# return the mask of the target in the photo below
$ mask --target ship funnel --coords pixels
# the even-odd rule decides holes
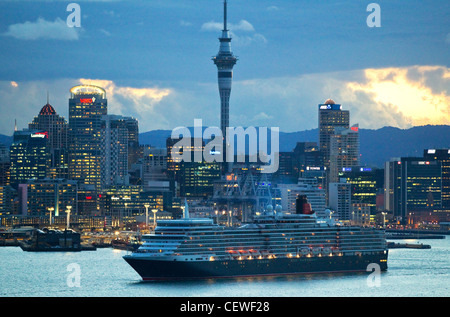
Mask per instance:
[[[189,219],[189,208],[186,198],[185,201],[183,213],[183,218],[185,219]]]
[[[311,204],[308,202],[307,197],[306,195],[298,195],[296,199],[296,214],[313,214],[314,212],[312,209]]]

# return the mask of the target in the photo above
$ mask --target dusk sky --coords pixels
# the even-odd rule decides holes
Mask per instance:
[[[235,67],[230,106],[230,125],[235,126],[256,126],[279,127],[280,131],[289,132],[317,128],[317,105],[331,98],[351,112],[351,123],[366,129],[376,129],[385,126],[404,128],[429,124],[450,124],[450,0],[402,0],[376,1],[381,7],[381,27],[369,28],[366,22],[369,13],[365,10],[372,1],[355,0],[329,1],[271,0],[229,0],[228,11],[233,53],[240,59]],[[83,83],[99,85],[107,90],[108,113],[137,117],[141,132],[159,129],[172,129],[178,126],[192,126],[195,118],[202,119],[205,126],[218,126],[220,101],[217,84],[217,69],[210,58],[218,52],[223,10],[222,0],[123,0],[75,1],[81,7],[81,28],[71,28],[66,25],[68,1],[0,1],[0,134],[12,135],[15,118],[19,129],[26,128],[45,103],[49,90],[50,102],[58,113],[68,119],[68,101],[71,87]]]

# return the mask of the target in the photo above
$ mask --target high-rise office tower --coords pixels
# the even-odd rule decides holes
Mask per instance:
[[[136,164],[141,156],[141,152],[139,140],[139,124],[137,119],[130,117],[125,117],[125,123],[127,127],[128,133],[128,170],[131,170],[131,165]]]
[[[182,161],[180,164],[180,197],[195,197],[199,198],[201,197],[205,198],[212,197],[214,188],[214,181],[220,179],[220,164],[215,162],[186,162]]]
[[[49,211],[49,207],[53,207],[55,216],[63,215],[67,211],[67,207],[70,206],[72,214],[77,214],[77,182],[75,181],[59,179],[43,179],[41,180],[29,180],[25,188],[27,192],[27,200],[21,203],[28,205],[27,206],[28,215],[39,216],[45,216]]]
[[[319,149],[323,158],[323,166],[326,173],[326,181],[324,182],[324,186],[327,196],[327,202],[329,193],[328,188],[328,184],[332,182],[337,182],[336,177],[332,177],[335,173],[330,173],[331,149],[332,136],[336,134],[336,129],[349,129],[350,123],[350,115],[349,111],[343,110],[341,104],[336,104],[334,100],[328,99],[323,104],[319,104],[318,122],[319,132]]]
[[[73,87],[70,91],[71,95],[69,102],[69,175],[70,179],[79,181],[79,184],[93,185],[97,189],[101,189],[102,133],[102,116],[107,115],[107,102],[105,90],[99,87],[90,85],[82,85]]]
[[[101,172],[102,176],[102,187],[105,187],[118,184],[124,185],[128,183],[127,177],[128,175],[128,158],[129,132],[127,122],[133,118],[116,115],[106,115],[102,117],[102,128],[101,132],[102,140],[101,144],[102,154]]]
[[[53,107],[49,104],[48,97],[47,100],[47,104],[43,106],[39,113],[29,125],[29,129],[38,130],[47,132],[48,138],[48,147],[51,158],[49,170],[49,176],[53,178],[68,178],[68,124],[64,117],[58,115]]]
[[[341,178],[345,178],[347,183],[351,184],[352,190],[351,189],[352,203],[361,203],[367,205],[372,213],[375,215],[377,203],[376,199],[379,191],[384,189],[384,169],[361,167],[349,167],[351,168],[346,168],[338,174]]]
[[[144,190],[148,190],[153,187],[157,187],[162,188],[169,190],[170,186],[169,183],[169,179],[167,175],[167,150],[159,148],[144,148],[142,162],[142,172],[141,177]]]
[[[340,128],[349,129],[350,125],[350,114],[348,110],[342,110],[342,106],[340,104],[336,104],[332,99],[329,99],[325,101],[325,103],[319,105],[319,116],[318,114],[319,121],[318,125],[319,129],[319,148],[322,153],[324,161],[324,166],[328,168],[330,163],[330,150],[331,136],[335,134],[335,128]]]
[[[50,149],[57,149],[66,148],[68,143],[67,136],[68,124],[64,117],[58,115],[52,105],[50,105],[48,99],[46,104],[44,105],[37,116],[33,120],[29,125],[29,129],[40,130],[44,131],[48,133],[48,143]]]
[[[14,207],[14,197],[15,199],[14,191],[10,186],[6,186],[0,185],[0,216],[3,216],[13,214],[14,212],[13,205]]]
[[[299,172],[299,176],[301,176],[301,173],[307,170],[307,167],[323,167],[323,157],[316,142],[297,142],[296,146],[293,151],[295,156],[296,164]]]
[[[0,143],[0,186],[6,186],[10,185],[10,151],[9,147],[5,146],[5,145]]]
[[[170,181],[170,186],[171,190],[174,194],[179,192],[178,187],[182,181],[181,169],[183,161],[182,156],[184,152],[189,158],[187,161],[191,162],[195,162],[195,158],[199,153],[203,153],[205,146],[205,141],[201,139],[192,138],[190,141],[190,145],[186,146],[182,145],[179,143],[181,139],[177,138],[172,139],[171,137],[166,139],[167,161],[167,175]],[[188,151],[189,155],[184,151]]]
[[[179,138],[172,138],[170,137],[166,139],[167,167],[168,177],[176,181],[179,181],[179,173],[182,160],[182,156],[185,150],[189,152],[190,162],[194,162],[197,155],[203,153],[205,146],[205,141],[202,139],[191,138],[189,147],[179,143],[181,139]],[[171,155],[176,154],[178,155]]]
[[[233,54],[231,50],[231,37],[227,25],[227,1],[224,0],[224,26],[222,31],[222,35],[219,39],[220,43],[220,48],[218,54],[214,57],[212,59],[218,70],[218,82],[221,104],[220,127],[224,138],[223,155],[224,161],[226,161],[226,146],[225,142],[226,138],[226,128],[229,127],[229,106],[233,74],[233,68],[238,59]]]
[[[351,195],[351,184],[346,183],[342,183],[329,183],[329,205],[330,209],[336,213],[335,216],[339,219],[344,221],[348,221],[352,220],[351,217],[352,206]]]
[[[294,182],[298,179],[299,175],[297,160],[294,152],[279,152],[279,166],[278,170],[274,173],[274,177],[280,181],[285,182]]]
[[[450,149],[425,149],[424,152],[424,159],[433,159],[438,161],[441,163],[442,175],[442,209],[445,211],[450,211]]]
[[[348,168],[359,166],[360,162],[359,150],[360,146],[359,137],[359,130],[358,125],[354,125],[349,130],[341,127],[336,127],[334,134],[330,136],[329,166],[329,182],[332,183],[338,182],[339,178],[339,173]]]
[[[46,132],[32,130],[14,131],[13,142],[10,148],[10,185],[17,189],[19,184],[25,184],[30,179],[42,179],[47,177],[48,170],[50,163],[50,158],[48,149],[47,134]]]
[[[442,177],[441,162],[437,160],[414,157],[402,157],[385,163],[385,209],[391,213],[396,220],[404,224],[408,222],[409,213],[415,211],[428,211],[433,212],[441,209],[442,205],[442,197],[441,193],[442,187]]]

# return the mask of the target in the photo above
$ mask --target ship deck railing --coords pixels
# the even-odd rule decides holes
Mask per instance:
[[[387,252],[383,249],[366,251],[360,250],[328,250],[330,251],[318,250],[318,247],[315,251],[314,249],[309,249],[308,252],[301,252],[304,250],[299,250],[299,252],[292,252],[284,253],[265,251],[267,252],[262,251],[257,254],[246,254],[238,252],[232,252],[228,254],[222,255],[212,254],[208,257],[210,261],[244,260],[259,260],[268,259],[268,260],[280,258],[302,258],[325,257],[330,257],[343,256],[354,255],[359,256],[371,254],[378,254],[382,252]],[[195,256],[195,254],[176,253],[173,255],[182,256]],[[203,254],[197,254],[200,255],[205,255]]]

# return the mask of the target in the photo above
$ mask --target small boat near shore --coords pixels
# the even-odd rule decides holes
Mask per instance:
[[[423,244],[424,243],[419,244],[403,243],[401,243],[387,242],[387,245],[388,249],[402,248],[417,249],[431,249],[431,245]]]

